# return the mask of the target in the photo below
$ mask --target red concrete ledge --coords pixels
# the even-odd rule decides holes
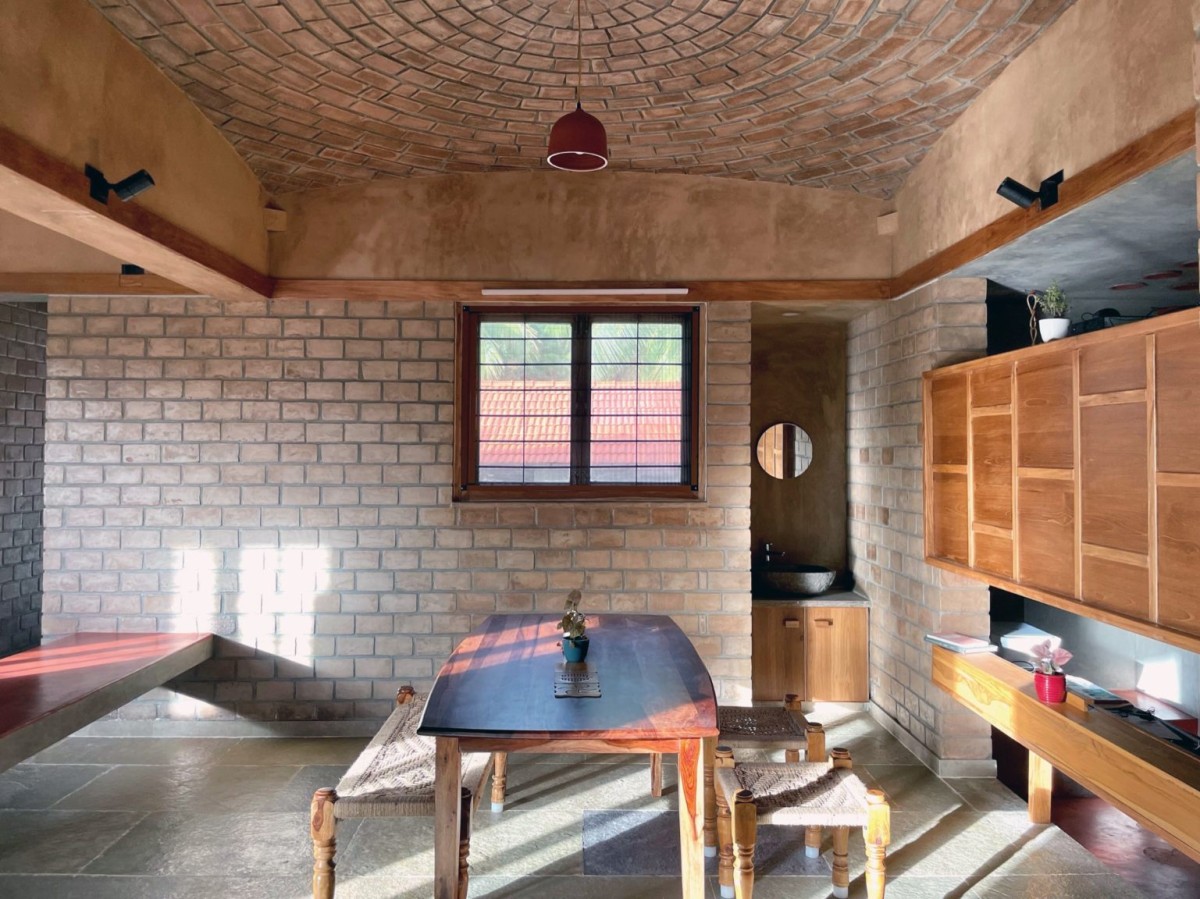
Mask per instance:
[[[76,633],[0,660],[0,773],[123,705],[212,657],[214,637],[206,633],[151,634]]]

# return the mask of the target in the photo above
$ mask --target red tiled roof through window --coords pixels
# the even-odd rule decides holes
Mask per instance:
[[[561,466],[570,465],[570,389],[564,382],[484,381],[480,393],[480,464],[488,466]],[[679,466],[682,426],[682,391],[680,383],[662,383],[640,388],[625,381],[593,384],[590,433],[592,465]]]

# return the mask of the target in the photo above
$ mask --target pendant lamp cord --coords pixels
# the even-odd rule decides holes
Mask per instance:
[[[577,8],[577,79],[576,90],[577,108],[581,108],[582,57],[582,29],[581,18],[582,4],[583,0],[577,0],[576,4]]]

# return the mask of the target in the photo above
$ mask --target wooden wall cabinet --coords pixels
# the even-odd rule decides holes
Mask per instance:
[[[777,701],[792,692],[808,701],[866,702],[869,697],[868,646],[868,611],[866,605],[816,606],[785,602],[755,602],[752,611],[752,698],[757,701]]]
[[[924,384],[925,532],[927,562],[1193,651],[1200,651],[1200,375],[1200,313],[1189,311],[928,372]]]

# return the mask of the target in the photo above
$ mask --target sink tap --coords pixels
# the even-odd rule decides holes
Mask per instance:
[[[764,550],[763,555],[764,565],[768,567],[787,554],[783,551],[778,551],[773,549],[773,543],[767,542],[764,546]]]

